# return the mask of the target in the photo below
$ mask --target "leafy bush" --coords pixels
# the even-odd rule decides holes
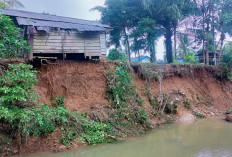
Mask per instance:
[[[126,61],[127,60],[125,54],[121,52],[118,50],[114,49],[110,49],[108,56],[107,55],[107,60],[113,60],[122,61]]]
[[[223,75],[225,76],[230,80],[232,80],[232,54],[231,52],[227,52],[229,53],[224,54],[222,58],[221,65]]]
[[[37,96],[33,88],[37,81],[36,75],[37,71],[31,71],[32,67],[31,65],[19,64],[17,65],[9,65],[9,70],[6,71],[4,76],[0,78],[0,104],[7,105],[7,106],[14,105],[18,106],[29,105],[34,102],[36,101]]]
[[[60,95],[59,95],[54,99],[55,98],[51,97],[51,105],[54,106],[59,107],[57,106],[61,107],[64,107],[64,103],[65,105],[64,101],[65,97]]]
[[[185,54],[184,57],[184,61],[187,63],[193,64],[197,64],[200,63],[196,60],[195,55],[194,53],[190,52],[189,52]]]
[[[55,131],[56,127],[61,127],[64,133],[62,137],[61,142],[66,145],[70,144],[70,141],[76,138],[76,137],[80,137],[83,142],[87,142],[89,144],[104,143],[113,141],[114,140],[108,137],[112,129],[109,125],[95,121],[91,121],[87,115],[79,114],[73,112],[69,112],[64,106],[64,96],[57,96],[52,102],[54,107],[50,107],[45,104],[35,105],[31,105],[31,103],[35,103],[37,97],[33,89],[34,86],[37,81],[36,76],[37,72],[31,70],[32,66],[23,64],[16,65],[9,65],[9,70],[7,70],[4,76],[0,77],[0,123],[4,123],[7,128],[0,127],[0,131],[4,131],[8,135],[14,138],[19,134],[22,140],[16,142],[25,142],[29,136],[47,136]]]
[[[113,116],[112,114],[108,121],[114,128],[118,128],[122,127],[127,129],[124,130],[131,131],[135,125],[137,129],[145,127],[149,127],[148,119],[148,115],[145,110],[142,103],[143,101],[137,92],[135,86],[132,85],[132,79],[129,74],[124,65],[120,65],[122,66],[116,66],[115,70],[108,73],[107,78],[108,89],[107,92],[107,96],[112,105],[114,109]],[[146,124],[143,126],[141,125]]]
[[[186,99],[184,101],[185,107],[190,108],[191,108],[192,105],[191,104],[190,100]]]
[[[28,47],[26,40],[22,40],[22,32],[20,28],[16,27],[11,18],[5,15],[1,14],[0,15],[0,57],[5,58],[16,57],[20,56],[20,52],[27,51],[31,48]]]
[[[206,118],[206,116],[201,113],[196,111],[195,114],[197,118]]]
[[[84,143],[92,144],[103,143],[108,143],[114,141],[114,139],[110,138],[111,130],[112,130],[111,126],[101,122],[95,121],[90,120],[88,116],[85,114],[79,114],[74,112],[70,112],[68,115],[68,121],[62,125],[62,130],[64,131],[64,135],[63,133],[61,141],[64,145],[70,145],[70,141],[74,140],[76,137],[80,137],[80,140]]]

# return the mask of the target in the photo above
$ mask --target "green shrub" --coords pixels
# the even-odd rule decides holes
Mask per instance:
[[[59,107],[64,107],[64,103],[65,105],[64,101],[65,97],[60,95],[59,95],[54,99],[55,98],[51,97],[51,105],[56,107],[61,106]]]
[[[186,99],[185,101],[184,99],[184,103],[187,108],[191,108],[191,104],[190,100]]]
[[[192,64],[198,64],[200,63],[196,60],[195,55],[195,54],[191,52],[186,52],[188,53],[184,54],[184,62]]]
[[[122,130],[127,130],[124,132],[128,132],[133,131],[133,135],[135,131],[135,130],[132,129],[136,126],[137,130],[144,127],[149,127],[148,119],[148,115],[145,110],[143,106],[143,101],[139,95],[136,90],[136,87],[132,85],[132,79],[129,74],[124,65],[120,65],[122,66],[116,66],[114,71],[109,72],[107,75],[107,83],[108,87],[107,92],[107,97],[111,103],[114,110],[113,114],[110,117],[108,122],[115,128],[120,128],[122,129],[117,131],[120,135],[122,132]]]
[[[22,31],[20,28],[16,27],[11,18],[5,15],[1,14],[0,15],[0,57],[3,58],[3,57],[6,58],[16,57],[20,56],[20,53],[24,51],[28,51],[30,49],[27,44],[27,41],[23,40],[22,39]]]
[[[206,118],[206,116],[201,113],[196,111],[195,114],[197,118]]]
[[[31,103],[35,103],[37,97],[33,89],[34,86],[37,81],[36,76],[37,72],[31,70],[32,66],[23,64],[19,64],[17,65],[9,65],[9,70],[7,70],[4,76],[0,77],[0,122],[5,124],[8,128],[0,131],[4,131],[8,135],[15,135],[20,134],[22,142],[25,142],[29,136],[47,136],[54,132],[57,127],[61,127],[63,131],[61,142],[66,145],[70,144],[70,141],[76,138],[76,137],[80,137],[83,142],[87,142],[89,144],[104,143],[114,141],[108,137],[112,129],[109,125],[95,121],[91,121],[87,115],[88,114],[78,114],[74,112],[69,112],[64,106],[64,96],[58,96],[52,101],[53,107],[49,107],[49,106],[45,104],[35,105],[31,105]]]
[[[62,129],[64,131],[64,135],[63,133],[61,141],[64,145],[68,145],[72,144],[69,142],[71,141],[77,137],[80,137],[80,140],[84,143],[92,144],[103,143],[108,143],[113,141],[115,140],[110,137],[112,132],[112,127],[108,124],[90,120],[88,116],[83,114],[79,114],[74,112],[70,112],[68,116],[68,120],[67,122],[63,124]]]
[[[232,54],[231,52],[227,52],[229,53],[224,54],[222,58],[221,65],[222,70],[222,74],[228,78],[230,80],[232,80]]]
[[[33,88],[37,81],[36,75],[37,71],[32,71],[32,65],[19,64],[17,65],[9,65],[9,70],[6,71],[4,76],[0,77],[0,104],[2,104],[8,106],[16,105],[17,106],[30,105],[30,103],[32,103],[36,102],[37,98],[37,96]]]
[[[144,124],[148,121],[149,117],[146,111],[144,110],[146,109],[141,108],[143,109],[139,109],[136,115],[136,120],[137,120],[142,124]]]
[[[109,52],[108,57],[107,55],[107,60],[110,60],[123,61],[123,62],[127,60],[125,54],[121,52],[118,50],[114,49],[110,49]]]

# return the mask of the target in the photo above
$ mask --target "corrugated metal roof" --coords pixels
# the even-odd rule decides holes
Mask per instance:
[[[64,22],[48,21],[34,19],[18,17],[16,18],[19,25],[27,25],[39,27],[51,27],[67,29],[77,29],[77,30],[82,32],[85,31],[105,31],[106,29],[105,27],[101,27],[89,25],[80,24],[68,23]]]
[[[6,15],[16,17],[17,21],[19,25],[29,25],[39,27],[53,27],[65,29],[76,29],[79,31],[105,31],[110,28],[110,27],[97,22],[84,20],[73,18],[58,16],[54,15],[50,15],[42,13],[38,13],[23,11],[19,10],[7,9],[0,9],[0,12]]]

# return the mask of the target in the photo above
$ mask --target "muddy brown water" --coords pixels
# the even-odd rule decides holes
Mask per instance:
[[[148,134],[142,137],[135,138],[127,141],[93,147],[89,147],[85,149],[81,150],[73,151],[68,151],[60,153],[38,154],[30,155],[25,157],[232,157],[232,123],[228,123],[222,120],[216,119],[205,119],[196,121],[190,124],[175,124],[167,125],[155,130]]]

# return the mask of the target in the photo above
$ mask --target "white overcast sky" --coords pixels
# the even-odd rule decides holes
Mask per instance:
[[[90,9],[96,6],[104,6],[105,0],[19,0],[24,4],[25,8],[21,9],[23,10],[41,13],[44,12],[57,15],[62,16],[77,18],[89,20],[98,20],[100,19],[100,15],[101,14],[96,11],[92,12]],[[163,38],[157,42],[157,58],[159,59],[163,59],[164,46],[163,45]]]
[[[19,0],[24,4],[25,8],[23,10],[31,11],[36,12],[44,12],[53,14],[61,16],[64,16],[78,18],[89,20],[99,20],[100,18],[100,14],[97,12],[91,12],[90,9],[96,6],[103,6],[105,1],[106,0]]]

